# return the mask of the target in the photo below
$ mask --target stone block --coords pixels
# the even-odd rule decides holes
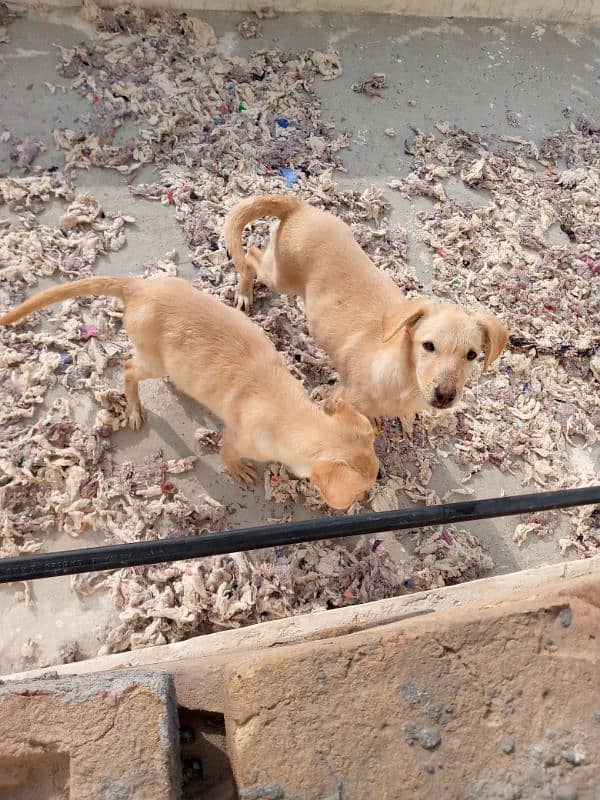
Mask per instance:
[[[226,722],[229,750],[241,800],[455,800],[514,800],[518,798],[600,800],[600,615],[596,588],[584,585],[570,592],[564,585],[532,597],[493,605],[480,604],[410,619],[342,637],[281,648],[239,660],[226,672]]]
[[[137,670],[40,680],[7,682],[0,686],[0,800],[174,800],[180,796],[180,771],[178,728],[174,684],[168,672]]]

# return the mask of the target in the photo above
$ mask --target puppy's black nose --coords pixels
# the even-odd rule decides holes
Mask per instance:
[[[449,406],[454,400],[456,396],[456,388],[454,384],[450,382],[445,382],[436,387],[434,394],[435,396],[436,405],[441,408]]]

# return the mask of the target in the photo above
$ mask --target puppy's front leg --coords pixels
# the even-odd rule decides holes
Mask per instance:
[[[407,438],[412,438],[414,423],[417,415],[413,412],[407,412],[398,416],[402,425],[404,437]]]
[[[257,474],[256,469],[242,459],[234,443],[230,432],[226,430],[222,434],[221,457],[231,475],[237,480],[248,485],[252,485],[256,482]]]

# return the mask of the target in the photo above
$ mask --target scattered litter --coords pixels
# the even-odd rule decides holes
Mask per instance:
[[[513,533],[513,541],[520,547],[526,542],[527,538],[530,534],[534,534],[540,537],[543,537],[551,535],[552,531],[544,525],[537,523],[531,523],[527,524],[521,524],[517,525]]]
[[[297,181],[298,177],[294,169],[288,168],[280,168],[280,174],[284,177],[287,188],[292,188]]]
[[[334,48],[329,48],[325,53],[313,50],[310,56],[312,63],[317,69],[324,80],[333,80],[341,76],[343,71],[340,54]]]
[[[46,206],[49,201],[55,199],[72,199],[73,193],[62,174],[56,171],[52,172],[47,171],[37,175],[20,178],[10,176],[0,177],[0,204],[5,203],[11,211],[17,213],[28,211],[34,214],[40,213]]]
[[[89,339],[93,337],[97,337],[99,333],[99,328],[95,325],[88,324],[81,327],[80,334],[81,338],[85,340]]]
[[[23,582],[23,590],[18,590],[15,592],[14,599],[16,603],[24,603],[27,608],[34,608],[34,603],[31,594],[30,586],[28,582]]]
[[[450,121],[443,121],[435,124],[435,126],[442,134],[447,135],[451,133],[454,129],[454,124]]]
[[[21,654],[24,659],[28,660],[32,660],[36,658],[39,650],[39,645],[35,641],[28,637],[21,648]]]
[[[201,454],[216,453],[219,449],[221,441],[221,432],[216,430],[200,427],[194,433],[194,437],[198,444],[198,449]]]
[[[278,15],[273,6],[263,6],[254,10],[255,15],[260,19],[276,19]]]
[[[393,128],[387,128],[383,131],[385,135],[391,138],[393,138],[397,136],[397,131]]]
[[[276,549],[263,561],[242,553],[152,567],[142,567],[120,570],[115,577],[96,581],[94,589],[110,586],[121,612],[122,623],[108,634],[101,652],[106,653],[174,641],[216,628],[233,628],[255,622],[281,618],[295,614],[390,597],[404,590],[415,564],[396,566],[379,540],[362,541],[352,550],[325,542]],[[425,745],[436,746],[434,734],[424,733]],[[74,579],[85,586],[85,578]]]
[[[45,151],[46,147],[43,143],[32,137],[26,137],[21,140],[16,140],[10,155],[11,161],[15,162],[16,166],[24,170],[27,170],[40,153]]]
[[[512,127],[520,127],[521,123],[520,119],[520,115],[512,111],[507,110],[506,115],[506,119],[508,124]]]
[[[237,27],[237,29],[243,39],[249,39],[262,37],[262,25],[258,18],[248,17],[241,21]]]
[[[368,96],[374,96],[381,97],[380,90],[386,88],[387,88],[386,77],[384,73],[374,73],[370,78],[358,83],[352,84],[352,90],[355,92],[364,94]]]
[[[83,656],[80,649],[79,643],[76,640],[64,642],[58,649],[60,663],[67,664],[76,662],[82,660]]]

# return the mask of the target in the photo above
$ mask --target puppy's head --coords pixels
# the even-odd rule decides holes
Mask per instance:
[[[483,354],[485,371],[499,357],[508,340],[508,331],[500,321],[490,314],[467,312],[458,306],[415,299],[405,301],[390,309],[384,317],[383,341],[392,342],[403,333],[408,337],[411,357],[419,389],[427,402],[436,409],[449,408],[458,402],[479,356]]]
[[[333,438],[330,437],[330,447],[324,449],[320,457],[314,462],[309,478],[329,506],[339,510],[344,510],[360,499],[370,490],[376,479],[379,469],[379,462],[374,450],[374,432],[370,422],[352,406],[343,400],[339,399],[326,407],[326,412],[331,416],[333,425]]]

